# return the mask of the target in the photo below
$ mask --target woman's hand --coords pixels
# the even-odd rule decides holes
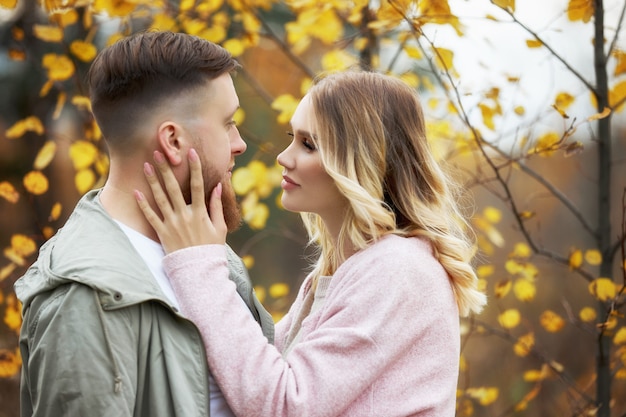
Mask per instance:
[[[191,197],[191,204],[187,205],[182,194],[181,189],[169,165],[162,154],[156,150],[154,154],[154,160],[163,180],[166,192],[160,183],[152,165],[148,163],[144,163],[144,172],[151,189],[156,205],[161,213],[162,219],[155,212],[140,191],[135,190],[135,196],[139,206],[147,220],[156,232],[166,253],[170,253],[176,250],[192,246],[208,244],[225,244],[227,228],[224,218],[221,199],[222,183],[218,183],[211,193],[210,204],[208,212],[205,204],[204,187],[200,160],[195,150],[191,149],[188,156],[191,173],[190,179]]]

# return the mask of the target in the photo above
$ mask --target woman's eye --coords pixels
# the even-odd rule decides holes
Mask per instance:
[[[316,150],[316,148],[315,144],[311,138],[305,136],[300,138],[299,139],[300,142],[307,150],[312,151]],[[298,136],[297,136],[293,133],[288,131],[287,134],[292,138],[298,139]]]
[[[308,149],[310,150],[314,150],[316,149],[314,143],[309,139],[308,138],[304,138],[302,141],[303,146]]]

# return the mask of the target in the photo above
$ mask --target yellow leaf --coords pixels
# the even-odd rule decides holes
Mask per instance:
[[[229,39],[225,41],[224,41],[222,45],[224,48],[230,52],[232,56],[237,57],[243,54],[245,50],[245,48],[243,44],[240,40],[236,39]]]
[[[65,8],[61,9],[49,10],[49,17],[51,22],[55,22],[61,27],[65,28],[77,22],[78,20],[78,14],[75,8]]]
[[[254,285],[254,292],[259,302],[264,303],[267,293],[266,288],[260,285],[256,285],[255,287]]]
[[[569,0],[567,11],[568,16],[569,20],[574,21],[582,20],[585,23],[589,22],[595,11],[595,0]]]
[[[493,0],[493,3],[498,6],[511,12],[515,12],[515,0]]]
[[[511,280],[507,279],[499,282],[495,284],[495,286],[494,290],[496,298],[500,299],[507,295],[509,292],[512,286],[512,284]]]
[[[73,62],[65,55],[59,55],[52,53],[48,53],[43,56],[42,63],[43,68],[47,69],[48,73],[48,77],[50,81],[63,81],[68,79],[74,75],[75,69]]]
[[[613,343],[617,345],[624,344],[626,344],[626,327],[622,326],[616,333],[613,340]]]
[[[96,146],[92,143],[87,141],[79,140],[72,143],[69,151],[70,155],[70,159],[72,160],[74,168],[78,171],[91,166],[95,162],[98,155],[98,150]]]
[[[259,203],[246,210],[242,210],[243,218],[250,228],[254,230],[260,230],[264,228],[266,224],[267,219],[269,216],[269,209],[266,204]]]
[[[536,288],[534,284],[530,280],[523,278],[516,280],[514,286],[514,292],[516,296],[520,301],[527,302],[531,301],[534,299],[536,292]]]
[[[491,130],[495,130],[495,124],[493,119],[496,114],[496,110],[483,103],[480,103],[479,106],[482,116],[484,125]]]
[[[170,16],[164,13],[158,13],[153,16],[153,20],[151,25],[151,29],[163,31],[171,31],[176,32],[177,26],[176,20]]]
[[[515,405],[514,410],[517,412],[524,411],[527,407],[529,402],[530,402],[537,396],[540,391],[541,385],[537,384],[535,384],[535,385],[531,391],[526,394],[522,400]]]
[[[421,50],[420,50],[416,47],[412,45],[406,45],[402,48],[408,56],[409,57],[415,59],[421,59],[423,56]]]
[[[24,50],[9,47],[8,51],[8,55],[11,60],[21,62],[26,60],[26,54]]]
[[[51,238],[54,235],[55,231],[52,227],[48,226],[44,226],[46,227],[43,227],[42,232],[43,237],[47,240]]]
[[[572,252],[570,256],[569,261],[570,270],[577,269],[582,265],[583,261],[583,253],[581,250],[577,249]]]
[[[275,283],[270,286],[269,291],[269,295],[273,298],[280,298],[285,296],[289,294],[290,290],[289,285],[285,283],[279,282],[280,283]]]
[[[48,140],[42,147],[39,151],[37,155],[33,164],[33,168],[37,170],[42,170],[47,167],[55,156],[56,148],[56,144],[53,140]]]
[[[13,273],[17,266],[17,264],[12,262],[0,269],[0,282],[4,281],[7,278]],[[0,291],[0,293],[0,298],[3,298],[1,297],[2,295]]]
[[[420,79],[417,74],[416,74],[412,72],[406,72],[402,74],[401,74],[399,78],[405,83],[411,87],[414,88],[418,88],[420,85]]]
[[[322,66],[325,72],[332,72],[344,70],[356,64],[356,60],[354,56],[350,54],[343,50],[332,50],[322,55]]]
[[[0,184],[0,196],[6,200],[11,203],[18,203],[20,195],[15,189],[13,185],[7,181],[2,181]]]
[[[15,8],[17,4],[17,0],[0,0],[0,7],[7,9],[13,9]]]
[[[93,60],[97,54],[97,49],[92,43],[79,40],[74,40],[70,45],[70,52],[80,60],[84,62],[89,62]]]
[[[609,103],[611,107],[615,107],[620,102],[622,103],[619,107],[614,110],[619,111],[623,108],[626,97],[626,81],[622,81],[614,85],[609,92]]]
[[[60,216],[62,211],[62,207],[61,203],[57,202],[58,203],[55,203],[51,209],[51,211],[48,220],[52,222],[53,221],[57,221]]]
[[[19,234],[14,234],[11,238],[11,246],[18,255],[22,257],[26,257],[34,253],[37,249],[36,243],[29,237],[25,235]]]
[[[596,310],[590,307],[585,307],[580,310],[579,314],[579,318],[584,322],[591,322],[595,320],[597,316],[597,314]]]
[[[519,337],[516,343],[513,348],[516,355],[522,357],[527,356],[531,351],[535,343],[535,339],[534,334],[535,333],[531,332]]]
[[[532,254],[532,250],[531,249],[526,243],[521,242],[516,244],[515,245],[513,251],[509,256],[515,257],[518,258],[524,258],[522,259],[528,258]]]
[[[114,17],[124,17],[129,16],[134,11],[136,7],[143,2],[137,0],[133,1],[117,0],[95,0],[92,6],[95,12],[106,12],[109,16]]]
[[[67,96],[65,92],[60,92],[58,95],[56,104],[55,109],[52,116],[53,120],[57,120],[60,116],[65,104]]]
[[[540,317],[540,323],[545,330],[552,333],[555,333],[561,330],[564,326],[565,322],[561,316],[554,312],[550,310],[545,310]]]
[[[609,116],[611,113],[611,109],[607,107],[605,107],[602,112],[594,114],[586,119],[589,121],[599,120]]]
[[[234,191],[239,195],[244,195],[254,188],[256,180],[251,170],[247,167],[236,168],[232,175],[232,183]]]
[[[255,260],[253,256],[251,255],[246,255],[242,257],[242,260],[246,268],[246,269],[250,269],[254,266]]]
[[[14,124],[7,130],[5,134],[7,139],[14,139],[18,138],[22,136],[27,132],[33,132],[39,135],[44,134],[44,129],[43,125],[38,117],[34,116],[31,116],[24,119],[20,120]]]
[[[598,250],[592,249],[594,250],[587,250],[585,253],[584,258],[585,256],[585,260],[589,265],[593,265],[596,266],[601,264],[602,262],[602,255],[599,250]]]
[[[499,393],[498,388],[494,387],[479,387],[477,388],[468,388],[466,391],[467,395],[479,401],[480,405],[487,406],[495,402],[498,397]]]
[[[616,58],[617,62],[614,71],[614,76],[618,76],[622,74],[626,73],[626,51],[618,50],[614,50],[612,55]]]
[[[555,99],[555,106],[559,108],[560,109],[565,110],[570,107],[573,102],[575,101],[575,97],[570,94],[566,92],[560,92]]]
[[[240,106],[235,112],[233,116],[233,119],[237,126],[239,126],[244,122],[245,118],[245,111]]]
[[[91,104],[89,98],[84,96],[77,95],[73,97],[72,96],[71,103],[79,109],[89,111],[91,110]]]
[[[43,194],[48,190],[49,184],[47,177],[39,171],[31,171],[24,176],[23,181],[24,186],[28,192],[35,195],[39,195]]]
[[[502,235],[492,224],[492,223],[487,221],[484,217],[480,216],[475,216],[472,220],[473,225],[485,235],[489,240],[489,242],[501,248],[504,244],[504,239]]]
[[[525,114],[525,108],[522,106],[516,106],[514,109],[515,114],[518,114],[516,115],[521,116]]]
[[[492,275],[495,271],[495,267],[492,265],[481,265],[476,268],[476,273],[479,278],[486,278]]]
[[[596,279],[589,284],[589,290],[591,294],[601,301],[606,301],[615,297],[616,295],[616,286],[614,282],[610,279],[601,277]]]
[[[7,298],[5,302],[5,311],[4,322],[8,328],[14,331],[19,333],[22,321],[21,318],[20,305],[16,299],[15,295],[11,294]]]
[[[0,378],[8,378],[17,375],[20,370],[22,362],[21,363],[21,358],[19,353],[19,349],[16,349],[15,352],[9,350],[3,349],[0,352]]]
[[[626,380],[626,368],[622,368],[618,370],[615,375],[615,378],[621,380]]]
[[[277,97],[271,104],[271,108],[280,112],[280,113],[277,119],[280,124],[285,124],[289,122],[299,102],[299,101],[290,94],[284,94]]]
[[[559,145],[561,141],[561,137],[557,133],[553,132],[549,132],[539,137],[536,141],[535,146],[529,153],[535,153],[545,157],[549,157],[557,150]]]
[[[60,42],[63,38],[63,31],[60,27],[56,26],[52,26],[37,24],[33,25],[33,32],[34,36],[43,41],[48,42]]]
[[[443,70],[452,72],[454,68],[453,62],[454,54],[451,50],[443,48],[435,48],[436,52],[436,57],[435,62],[437,66]]]
[[[78,170],[75,176],[75,186],[77,190],[81,195],[85,193],[91,189],[95,183],[96,178],[94,172],[88,168]]]
[[[525,41],[528,48],[538,48],[542,46],[544,44],[540,41],[535,39],[530,39]]]
[[[545,373],[541,370],[531,370],[524,372],[523,377],[524,381],[531,382],[537,382],[542,380],[546,377]]]
[[[484,208],[483,213],[484,216],[490,223],[495,224],[500,222],[502,217],[502,214],[500,210],[494,207],[490,206]]]
[[[501,326],[506,329],[511,329],[516,327],[520,323],[521,317],[519,310],[515,309],[508,309],[501,313],[498,317],[498,321]]]

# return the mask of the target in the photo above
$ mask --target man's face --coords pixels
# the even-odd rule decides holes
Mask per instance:
[[[212,191],[219,181],[223,183],[222,201],[225,219],[230,232],[234,230],[241,224],[241,217],[235,193],[231,183],[231,178],[235,156],[243,153],[247,146],[240,135],[233,119],[235,113],[239,107],[239,102],[230,74],[225,74],[211,81],[203,91],[204,95],[200,101],[201,107],[194,112],[196,116],[186,121],[185,129],[191,136],[192,146],[196,149],[202,164],[207,208]],[[183,195],[188,203],[192,200],[189,181],[189,171],[182,182]]]

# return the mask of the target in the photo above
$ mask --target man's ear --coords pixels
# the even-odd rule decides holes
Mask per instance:
[[[172,121],[165,121],[158,126],[157,136],[158,144],[165,157],[172,166],[177,166],[184,160],[185,156],[184,154],[186,149],[182,126]]]

